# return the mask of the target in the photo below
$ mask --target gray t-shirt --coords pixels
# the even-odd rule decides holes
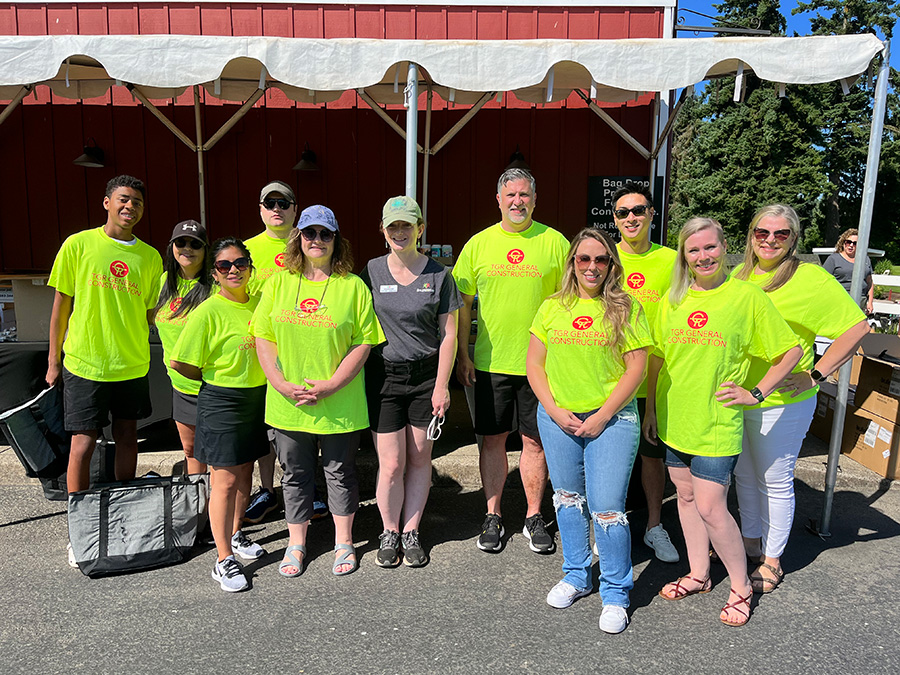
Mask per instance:
[[[409,286],[399,285],[390,272],[387,261],[388,255],[370,260],[360,276],[372,292],[375,311],[387,339],[386,344],[381,345],[384,360],[395,363],[420,360],[434,355],[440,347],[440,335],[438,316],[458,309],[462,304],[455,281],[447,268],[430,258],[422,272]]]
[[[850,290],[854,263],[847,261],[840,253],[836,252],[830,255],[826,260],[823,266],[826,271],[830,272],[849,294]],[[863,277],[862,295],[862,299],[867,299],[869,289],[871,283],[866,284],[866,279],[872,276],[873,271],[870,259],[867,257],[865,261],[865,269]]]

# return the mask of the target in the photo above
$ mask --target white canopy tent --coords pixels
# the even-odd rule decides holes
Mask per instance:
[[[736,76],[735,101],[742,99],[744,73],[753,72],[758,78],[778,84],[783,95],[786,85],[840,81],[845,91],[888,46],[872,35],[798,37],[738,37],[697,39],[547,40],[395,40],[157,35],[0,36],[0,100],[11,101],[0,114],[0,124],[36,85],[46,85],[58,96],[77,99],[104,95],[112,85],[125,86],[198,156],[201,216],[205,219],[203,155],[273,86],[293,100],[310,104],[332,101],[352,89],[406,139],[406,193],[416,197],[417,151],[425,154],[423,204],[427,208],[428,157],[439,151],[483,105],[502,92],[511,91],[521,100],[538,104],[564,100],[574,91],[651,165],[662,148],[677,113],[676,108],[648,150],[618,125],[595,101],[624,102],[647,92],[659,93],[683,89],[710,78]],[[889,63],[885,57],[878,78],[860,225],[859,259],[866,259],[884,116]],[[831,441],[821,535],[827,535],[847,396],[848,370],[842,378]],[[203,143],[200,119],[200,86],[211,96],[244,103],[227,122]],[[197,139],[192,140],[153,105],[151,99],[171,99],[193,87]],[[466,115],[433,146],[430,142],[431,93],[436,92],[448,102],[472,106]],[[418,145],[417,112],[419,87],[427,88],[425,146]],[[378,104],[403,104],[408,108],[406,131],[397,125]],[[862,283],[861,269],[854,270],[853,289],[858,293]]]

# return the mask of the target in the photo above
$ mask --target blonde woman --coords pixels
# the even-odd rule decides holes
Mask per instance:
[[[858,243],[858,230],[852,227],[841,234],[835,246],[835,251],[825,261],[823,266],[826,271],[832,274],[845,290],[849,293],[851,289],[852,274],[855,263]],[[869,314],[873,312],[874,286],[872,278],[873,272],[871,262],[867,257],[864,262],[864,279],[862,293],[858,301],[859,306]]]

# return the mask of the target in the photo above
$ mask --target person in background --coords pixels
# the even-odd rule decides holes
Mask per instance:
[[[155,308],[155,322],[163,348],[163,360],[173,387],[172,413],[185,454],[187,474],[206,473],[207,466],[194,458],[194,447],[197,418],[197,397],[201,383],[184,377],[171,367],[169,355],[174,347],[190,313],[209,297],[212,288],[211,267],[208,257],[208,242],[206,228],[195,220],[187,220],[176,224],[167,248],[159,298]]]
[[[851,290],[851,285],[853,269],[855,263],[858,241],[858,230],[852,227],[841,234],[835,246],[835,252],[829,255],[823,265],[824,269],[833,275],[849,294]],[[870,260],[866,257],[864,264],[864,278],[861,297],[856,300],[861,308],[868,314],[873,313],[874,286],[872,278],[873,270]]]
[[[457,316],[461,301],[453,278],[446,267],[416,250],[425,227],[419,205],[410,197],[400,196],[388,199],[383,208],[380,229],[390,250],[388,254],[369,261],[361,277],[372,292],[375,312],[388,340],[372,350],[365,367],[366,391],[370,421],[379,462],[376,497],[383,524],[376,564],[384,568],[399,565],[401,546],[405,565],[419,568],[427,563],[428,556],[419,539],[419,526],[431,486],[431,454],[433,442],[428,433],[429,427],[442,421],[450,405],[449,380],[454,364],[457,335]]]
[[[818,384],[850,358],[869,329],[865,316],[858,306],[831,276],[817,265],[800,262],[796,255],[800,232],[800,221],[794,209],[784,204],[771,204],[758,210],[751,221],[747,237],[744,261],[732,273],[736,279],[749,281],[762,289],[800,340],[804,355],[791,374],[762,403],[744,409],[743,449],[734,471],[744,544],[748,557],[761,560],[759,566],[749,577],[756,593],[768,593],[775,589],[783,578],[781,558],[786,546],[794,516],[794,470],[801,446],[814,414]],[[758,382],[769,368],[766,362],[755,358],[751,361],[748,382]],[[817,334],[834,340],[814,368],[814,345]]]
[[[349,244],[341,235],[333,211],[317,204],[302,210],[296,230],[291,233],[285,254],[286,272],[273,276],[265,286],[250,329],[257,339],[260,361],[268,382],[266,397],[266,423],[274,429],[276,453],[283,470],[282,484],[289,541],[278,572],[286,577],[299,577],[306,562],[308,525],[313,514],[314,474],[321,449],[329,504],[335,528],[335,559],[331,570],[335,576],[347,575],[359,568],[352,536],[353,520],[360,504],[356,462],[361,430],[369,427],[362,369],[372,347],[385,339],[373,310],[371,293],[360,278],[351,273],[353,263]]]
[[[596,229],[584,229],[572,240],[560,291],[543,302],[534,319],[527,363],[528,379],[540,403],[537,418],[554,492],[554,503],[562,544],[564,578],[548,592],[547,603],[563,609],[592,591],[590,527],[592,521],[600,560],[600,592],[603,603],[599,624],[603,632],[620,633],[627,627],[630,590],[633,586],[631,536],[625,509],[625,500],[640,435],[640,422],[634,396],[644,376],[648,349],[653,343],[641,305],[622,289],[622,269],[613,241]]]
[[[743,626],[749,621],[752,592],[740,531],[726,504],[731,475],[741,449],[743,430],[743,406],[757,404],[774,391],[803,356],[797,339],[764,292],[752,284],[727,277],[725,266],[726,243],[720,223],[707,217],[687,220],[679,235],[678,257],[670,293],[653,327],[655,348],[649,366],[647,412],[642,428],[649,443],[663,442],[667,448],[666,463],[677,492],[677,502],[691,573],[665,585],[659,594],[669,601],[711,591],[709,542],[729,572],[731,592],[718,617],[727,626]],[[748,382],[750,357],[756,357],[772,365],[758,383]],[[748,391],[742,384],[755,385]]]
[[[252,268],[252,260],[246,246],[237,238],[229,237],[215,241],[210,252],[213,263],[213,275],[218,291],[192,311],[171,354],[171,367],[183,377],[202,382],[198,393],[195,459],[209,466],[211,478],[209,520],[218,556],[211,575],[227,593],[248,589],[249,583],[234,554],[249,560],[257,560],[265,554],[264,549],[250,540],[241,528],[241,517],[248,502],[252,480],[253,463],[268,451],[264,420],[265,377],[257,358],[255,341],[247,329],[259,299],[246,291]]]

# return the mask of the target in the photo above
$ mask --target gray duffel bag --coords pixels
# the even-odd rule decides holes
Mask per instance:
[[[69,537],[76,562],[83,573],[91,577],[150,568],[181,562],[196,542],[198,533],[207,521],[208,487],[208,474],[197,475],[147,478],[109,484],[69,495],[68,508]]]

